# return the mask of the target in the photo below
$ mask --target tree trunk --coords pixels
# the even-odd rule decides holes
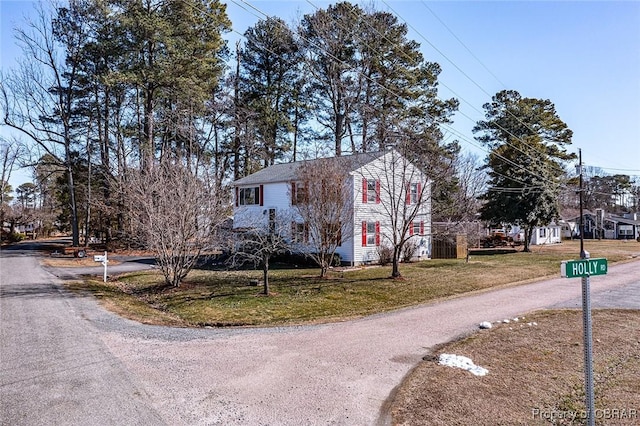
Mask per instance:
[[[153,132],[154,132],[153,111],[153,89],[149,83],[145,89],[144,98],[143,127],[143,135],[141,139],[141,162],[143,170],[147,171],[152,167],[154,151],[153,142],[154,137]]]
[[[68,139],[65,143],[65,158],[67,165],[67,183],[69,194],[69,201],[71,212],[72,243],[73,247],[79,247],[79,227],[77,206],[75,196],[75,190],[71,154]]]
[[[91,178],[92,172],[91,149],[90,139],[91,138],[87,137],[87,162],[88,166],[87,187],[87,195],[85,211],[84,226],[84,246],[86,249],[89,245],[90,228],[91,210],[91,195],[92,187],[91,189],[92,182]]]
[[[532,228],[530,227],[526,227],[524,230],[525,235],[524,242],[524,246],[523,251],[525,252],[529,252],[531,251],[529,245],[530,247],[530,240],[532,233]]]
[[[300,107],[299,106],[299,101],[300,100],[296,99],[295,110],[293,125],[293,136],[292,155],[292,159],[295,163],[297,159],[297,154],[298,134],[300,125],[299,123],[300,119],[299,112]]]
[[[341,147],[342,140],[341,139],[343,129],[343,125],[344,115],[338,112],[337,111],[335,119],[335,133],[334,137],[335,147],[335,156],[337,157],[341,156],[342,152]]]
[[[233,108],[233,115],[234,113],[233,122],[234,133],[233,140],[233,179],[236,180],[242,177],[240,174],[240,158],[241,142],[240,135],[241,129],[239,113],[240,105],[240,90],[239,86],[240,74],[240,62],[241,58],[240,53],[240,43],[239,40],[236,44],[236,70],[234,82],[233,97],[234,101]]]
[[[396,246],[394,249],[392,265],[392,278],[400,278],[401,274],[399,270],[399,266],[400,252],[401,252],[400,247]]]
[[[264,289],[263,291],[264,295],[269,295],[270,292],[269,287],[268,270],[269,272],[269,260],[267,256],[264,260],[263,265],[263,275]]]
[[[399,270],[399,261],[398,259],[394,257],[392,264],[392,275],[391,273],[392,278],[400,278],[401,276],[401,274]]]

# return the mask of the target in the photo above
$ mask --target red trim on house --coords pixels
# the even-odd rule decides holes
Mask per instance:
[[[376,204],[379,204],[380,202],[380,181],[378,180],[377,179],[375,183],[376,193]]]
[[[376,242],[376,246],[380,246],[380,222],[376,220],[375,227],[376,232],[375,236]]]
[[[362,246],[365,247],[367,246],[367,223],[368,222],[364,221],[362,223]]]
[[[424,235],[424,221],[421,221],[420,224],[420,234],[423,235]]]
[[[362,181],[362,203],[367,203],[367,188],[368,190],[367,183],[367,179],[363,178]]]
[[[409,235],[412,236],[414,235],[414,222],[410,222]]]
[[[406,205],[410,205],[411,203],[411,185],[410,183],[406,183],[405,186],[406,190],[406,194],[405,201]]]

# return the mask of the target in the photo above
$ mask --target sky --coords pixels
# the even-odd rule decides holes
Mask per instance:
[[[504,89],[516,90],[524,97],[547,99],[554,103],[559,116],[573,131],[573,143],[568,149],[576,154],[580,147],[584,165],[599,167],[611,174],[640,175],[640,1],[447,1],[379,0],[375,2],[351,2],[395,14],[409,29],[408,37],[418,42],[426,60],[439,63],[441,67],[439,97],[443,99],[454,97],[460,101],[460,108],[453,118],[454,124],[443,128],[449,140],[458,139],[464,150],[484,158],[487,153],[474,138],[471,129],[477,121],[484,119],[483,104],[491,101],[491,96]],[[229,0],[227,4],[227,12],[234,30],[227,35],[231,47],[251,25],[268,16],[277,16],[289,23],[294,23],[304,15],[326,7],[333,2],[289,0]],[[12,67],[19,54],[12,37],[12,28],[23,25],[23,16],[33,12],[33,2],[0,0],[0,68],[4,71]],[[28,179],[28,174],[20,173],[11,181],[14,188]]]

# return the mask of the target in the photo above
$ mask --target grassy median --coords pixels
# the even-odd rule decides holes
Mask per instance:
[[[93,292],[108,308],[124,316],[146,323],[191,326],[243,326],[274,325],[336,321],[407,307],[465,293],[534,280],[542,277],[559,276],[560,260],[578,258],[578,242],[569,242],[557,245],[533,248],[533,252],[486,256],[473,256],[468,260],[431,260],[401,265],[402,279],[390,279],[390,267],[374,267],[338,270],[331,271],[328,278],[320,280],[317,269],[275,269],[270,272],[271,297],[260,296],[261,288],[249,285],[251,280],[261,279],[261,271],[219,271],[193,270],[180,288],[167,287],[157,272],[142,272],[123,275],[106,283],[96,279],[69,285],[73,290]],[[640,254],[640,242],[603,241],[586,243],[592,257],[607,257],[610,263],[627,260]]]

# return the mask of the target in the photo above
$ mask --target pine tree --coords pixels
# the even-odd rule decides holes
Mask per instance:
[[[245,32],[246,42],[240,54],[241,60],[241,80],[244,99],[256,125],[260,155],[265,167],[273,164],[291,149],[290,133],[293,129],[295,117],[295,103],[299,82],[302,78],[300,70],[301,56],[293,34],[284,21],[278,18],[271,17],[256,24]]]
[[[529,241],[533,227],[547,224],[558,217],[558,211],[561,177],[565,175],[562,162],[576,158],[574,154],[566,152],[566,146],[571,144],[572,131],[568,127],[558,116],[552,101],[532,98],[523,98],[517,91],[506,90],[498,93],[492,98],[492,102],[484,105],[486,120],[478,122],[473,131],[481,135],[475,137],[491,149],[486,166],[489,175],[488,190],[481,198],[486,202],[481,209],[481,218],[492,223],[518,225],[525,230],[525,251],[529,251]]]

